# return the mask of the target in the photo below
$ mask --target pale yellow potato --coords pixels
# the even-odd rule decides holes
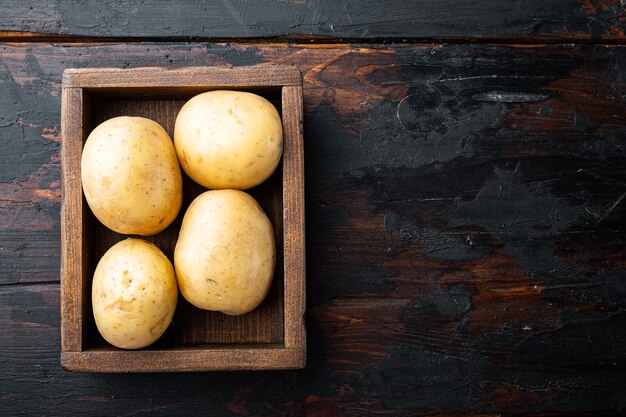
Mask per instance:
[[[99,221],[116,232],[124,234],[151,235],[161,232],[176,218],[182,203],[182,176],[172,141],[166,131],[157,123],[149,119],[137,117],[116,117],[103,122],[92,131],[84,145],[81,164],[81,176],[84,193],[90,208]]]
[[[194,200],[185,214],[175,250],[174,261],[179,287],[184,298],[197,307],[208,310],[219,311],[231,315],[244,314],[256,308],[264,299],[269,289],[273,276],[276,257],[276,250],[272,224],[254,198],[244,192],[236,190],[214,190],[203,193]]]
[[[175,146],[180,163],[186,173],[196,182],[205,187],[213,189],[224,189],[228,188],[244,190],[255,186],[266,180],[276,169],[280,161],[283,145],[283,131],[279,114],[275,107],[266,99],[255,94],[246,92],[220,90],[203,93],[194,97],[183,106],[178,115],[175,126],[174,139]]]
[[[125,349],[135,349],[147,346],[154,342],[164,333],[171,321],[177,305],[178,292],[174,269],[167,257],[153,244],[141,239],[126,239],[111,247],[100,260],[95,271],[92,286],[92,306],[97,327],[101,335],[114,346]]]

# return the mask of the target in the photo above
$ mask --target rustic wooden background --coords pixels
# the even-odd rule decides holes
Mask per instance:
[[[390,0],[182,1],[175,5],[163,0],[44,2],[8,0],[0,7],[0,415],[274,416],[459,415],[478,412],[487,415],[613,415],[626,413],[626,66],[626,3],[615,0],[447,0]],[[64,67],[233,66],[258,64],[297,65],[304,73],[305,101],[308,367],[302,371],[147,375],[70,374],[59,367],[59,345],[60,78]]]

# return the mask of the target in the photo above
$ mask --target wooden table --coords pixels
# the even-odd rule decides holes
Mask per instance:
[[[253,0],[210,2],[123,1],[40,2],[8,0],[0,13],[0,415],[318,416],[512,414],[591,415],[623,414],[626,406],[626,104],[626,5],[610,0],[447,1]],[[60,78],[64,67],[233,66],[257,64],[296,65],[304,73],[306,182],[308,367],[302,371],[183,374],[71,374],[59,367],[60,151]]]

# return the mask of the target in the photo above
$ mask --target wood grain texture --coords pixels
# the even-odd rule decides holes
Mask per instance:
[[[287,116],[283,113],[283,123],[284,135],[293,139],[284,143],[283,158],[283,173],[285,180],[283,191],[284,212],[283,223],[285,227],[284,252],[285,278],[285,291],[287,295],[285,313],[285,347],[290,348],[299,348],[304,356],[306,352],[306,341],[304,317],[305,311],[305,252],[303,248],[305,247],[304,166],[303,119],[303,99],[301,86],[282,87],[282,102],[285,107],[295,109],[293,113]]]
[[[205,348],[197,348],[141,351],[93,350],[81,352],[62,352],[61,357],[62,366],[69,370],[79,370],[85,372],[113,372],[118,373],[141,372],[190,372],[213,371],[288,369],[298,369],[303,367],[304,363],[301,349],[287,349],[280,345],[269,345],[263,348],[258,345],[248,348],[244,346],[233,348],[222,345]]]
[[[69,69],[63,72],[63,86],[68,87],[81,87],[91,90],[120,88],[121,89],[135,89],[148,88],[150,93],[154,94],[153,86],[158,85],[161,90],[167,92],[169,87],[182,87],[190,89],[201,89],[209,85],[215,85],[221,88],[246,88],[252,86],[260,87],[299,86],[302,82],[300,73],[297,68],[277,67],[265,67],[261,72],[253,67],[233,68],[219,68],[198,66],[175,69],[161,68],[134,68],[130,69],[108,68],[103,68],[95,72],[89,69]]]
[[[130,38],[135,40],[164,39],[234,39],[279,37],[302,40],[397,40],[433,38],[465,39],[498,38],[534,38],[538,40],[583,40],[587,39],[624,40],[624,4],[614,0],[536,0],[514,1],[488,0],[467,0],[444,2],[432,0],[386,0],[382,3],[375,0],[280,0],[268,2],[261,0],[215,1],[186,1],[173,4],[166,0],[139,1],[87,0],[72,2],[56,0],[43,3],[30,0],[10,0],[4,2],[0,18],[0,35],[6,39],[30,41],[49,38],[65,40],[94,38],[98,40]]]
[[[152,44],[52,45],[0,45],[0,140],[6,150],[0,172],[0,247],[0,347],[0,406],[5,414],[106,415],[129,413],[153,415],[435,415],[619,415],[626,406],[626,299],[625,226],[626,210],[625,91],[626,49],[589,45],[509,46],[487,45],[236,45],[192,43]],[[59,209],[59,120],[61,72],[65,68],[261,64],[298,66],[303,74],[307,247],[307,368],[299,371],[153,375],[83,375],[64,372],[59,365]]]
[[[64,188],[62,231],[62,365],[66,370],[92,372],[156,372],[261,369],[290,369],[303,367],[305,362],[304,317],[304,183],[302,132],[302,75],[296,67],[251,67],[231,68],[191,67],[180,69],[150,67],[135,69],[68,69],[63,72],[62,129],[64,147],[62,157]],[[145,117],[160,123],[172,138],[177,115],[187,100],[200,92],[234,87],[258,93],[273,103],[282,116],[285,127],[283,137],[285,149],[282,159],[284,169],[279,169],[264,183],[248,191],[261,205],[273,222],[277,245],[276,268],[269,294],[260,306],[247,314],[234,316],[198,309],[181,298],[171,324],[164,335],[149,348],[130,352],[114,349],[101,337],[95,324],[90,302],[91,278],[100,259],[112,246],[128,236],[113,232],[97,221],[84,201],[80,179],[80,163],[83,145],[89,133],[102,122],[117,116]],[[189,204],[207,190],[183,175],[184,201],[177,219],[166,230],[145,239],[154,243],[172,260],[181,222]],[[242,348],[248,343],[252,349]],[[138,97],[136,89],[143,91]]]
[[[61,212],[61,264],[62,296],[61,315],[63,319],[62,328],[62,351],[80,351],[84,347],[83,338],[86,328],[86,318],[83,313],[87,311],[83,306],[87,303],[89,293],[84,290],[83,282],[87,282],[91,278],[87,268],[90,256],[89,252],[82,244],[88,224],[83,225],[82,220],[86,213],[81,186],[80,173],[80,164],[82,152],[82,147],[88,131],[85,125],[83,113],[84,97],[82,89],[63,89],[62,94],[63,107],[61,113],[61,124],[64,130],[64,137],[72,139],[64,141],[62,149],[62,181],[64,196]]]

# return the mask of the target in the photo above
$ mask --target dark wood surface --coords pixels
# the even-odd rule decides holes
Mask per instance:
[[[391,40],[401,41],[432,38],[467,39],[527,39],[531,36],[540,41],[601,40],[607,41],[624,40],[626,6],[619,0],[367,0],[259,0],[179,1],[173,6],[169,0],[51,0],[43,2],[28,0],[4,0],[0,17],[0,36],[9,39],[66,39],[71,36],[76,40],[87,38],[182,39],[206,39],[279,38],[324,41],[334,41],[343,39],[384,41]]]
[[[576,13],[536,16],[538,27],[566,27],[540,31],[560,38],[564,44],[542,45],[543,37],[534,35],[506,45],[490,43],[357,44],[279,43],[125,42],[103,43],[16,43],[0,45],[0,367],[0,409],[6,415],[136,415],[284,416],[393,415],[623,415],[626,404],[626,145],[626,50],[616,34],[615,45],[582,44],[580,38],[601,38],[590,29],[623,7],[619,1],[553,2],[596,16],[571,29]],[[59,365],[60,78],[64,67],[223,66],[255,64],[298,65],[304,75],[308,368],[299,371],[137,375],[70,374]],[[502,23],[502,12],[484,16],[478,25],[481,4],[477,2],[459,30],[454,14],[430,15],[431,31],[453,26],[463,38],[526,36],[530,33]],[[102,11],[103,32],[78,35],[131,35],[138,19],[130,19],[120,34],[106,31],[125,18]],[[27,12],[17,3],[2,12],[2,23],[22,9],[24,22],[16,21],[10,30],[41,31],[26,23]],[[294,1],[295,9],[315,6],[311,3]],[[400,26],[386,29],[391,39]],[[155,36],[170,36],[162,26]],[[249,36],[243,29],[232,36]]]

